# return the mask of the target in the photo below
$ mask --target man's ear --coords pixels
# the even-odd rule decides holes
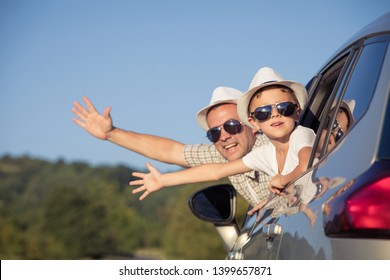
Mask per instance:
[[[253,127],[249,129],[253,130],[252,131],[253,135],[257,135],[259,132],[259,130]]]

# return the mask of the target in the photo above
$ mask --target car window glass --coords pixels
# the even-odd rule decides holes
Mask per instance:
[[[321,116],[331,95],[340,75],[342,72],[345,65],[349,65],[349,62],[353,56],[347,53],[331,66],[311,80],[307,86],[308,90],[309,98],[308,102],[307,107],[301,115],[300,124],[306,127],[312,128],[316,134],[319,128]]]
[[[347,79],[347,75],[341,75],[341,70],[336,73],[341,76],[332,75],[333,81],[333,85],[337,84],[337,79],[342,79],[338,83],[338,87],[332,90],[336,91],[336,98],[334,99],[331,94],[333,92],[329,92],[326,99],[326,104],[325,108],[330,108],[321,112],[320,122],[323,124],[319,126],[321,129],[319,133],[317,131],[317,144],[313,150],[313,153],[316,158],[324,154],[328,150],[328,146],[332,144],[329,139],[334,131],[328,128],[334,124],[330,123],[333,122],[336,114],[336,107],[337,103],[333,100],[339,99],[342,93],[342,89],[345,84]],[[344,73],[348,73],[350,68],[351,68],[352,64],[348,64],[344,67],[348,67],[348,71],[344,71]],[[324,143],[328,143],[327,145]]]
[[[354,69],[351,77],[346,89],[343,99],[348,100],[352,99],[355,100],[355,107],[353,113],[355,119],[355,123],[363,116],[369,106],[371,100],[374,92],[387,47],[387,42],[382,42],[373,44],[365,46]]]
[[[385,52],[387,47],[387,43],[382,42],[380,43],[365,45],[351,74],[343,77],[343,82],[341,83],[335,100],[327,100],[331,103],[330,110],[324,113],[321,121],[324,122],[323,130],[317,134],[319,138],[317,148],[316,146],[317,156],[320,158],[329,151],[335,147],[351,128],[364,114],[368,107],[374,92],[376,83],[379,75]],[[345,92],[343,86],[345,84]]]

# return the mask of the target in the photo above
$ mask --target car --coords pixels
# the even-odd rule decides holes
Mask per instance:
[[[390,13],[386,13],[356,33],[331,56],[307,84],[308,96],[308,104],[301,116],[300,124],[314,130],[317,136],[314,145],[308,169],[303,175],[286,186],[279,195],[272,194],[261,211],[251,216],[246,216],[241,226],[236,223],[236,192],[230,184],[222,184],[206,188],[193,193],[189,199],[189,207],[194,215],[204,221],[213,223],[227,251],[226,259],[265,259],[269,260],[286,259],[306,260],[315,259],[373,259],[390,259],[390,107],[389,102],[390,80]],[[337,122],[338,112],[346,105],[352,117],[349,129],[342,129]]]

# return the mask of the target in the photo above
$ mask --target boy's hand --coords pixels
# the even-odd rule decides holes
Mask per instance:
[[[283,189],[285,185],[283,183],[284,176],[279,174],[278,174],[273,177],[272,178],[269,183],[270,191],[276,194],[280,194],[281,190]]]
[[[132,175],[135,177],[142,178],[139,180],[132,181],[128,184],[132,186],[140,185],[142,186],[137,188],[132,191],[133,195],[134,194],[144,191],[144,192],[140,197],[139,199],[142,200],[148,196],[151,193],[160,189],[164,187],[164,186],[161,180],[162,175],[161,175],[159,171],[155,168],[154,168],[148,161],[146,165],[150,173],[133,172]]]

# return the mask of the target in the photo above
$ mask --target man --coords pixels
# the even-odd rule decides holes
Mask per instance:
[[[83,97],[86,108],[77,102],[74,103],[73,112],[79,119],[73,118],[74,122],[98,139],[107,140],[115,144],[149,158],[166,163],[174,164],[184,167],[190,167],[212,162],[225,162],[241,158],[254,148],[264,144],[268,139],[263,135],[239,121],[237,110],[237,101],[243,93],[233,88],[217,87],[214,91],[209,105],[198,112],[196,119],[200,126],[207,131],[207,135],[213,144],[186,145],[171,139],[128,131],[114,127],[112,119],[110,115],[111,107],[106,107],[103,114],[99,113],[87,97]],[[266,174],[255,171],[229,177],[230,181],[240,195],[252,206],[257,205],[270,195],[268,184],[270,178]],[[263,68],[258,71],[253,80],[250,88],[257,85],[258,81],[283,79],[270,68]]]

